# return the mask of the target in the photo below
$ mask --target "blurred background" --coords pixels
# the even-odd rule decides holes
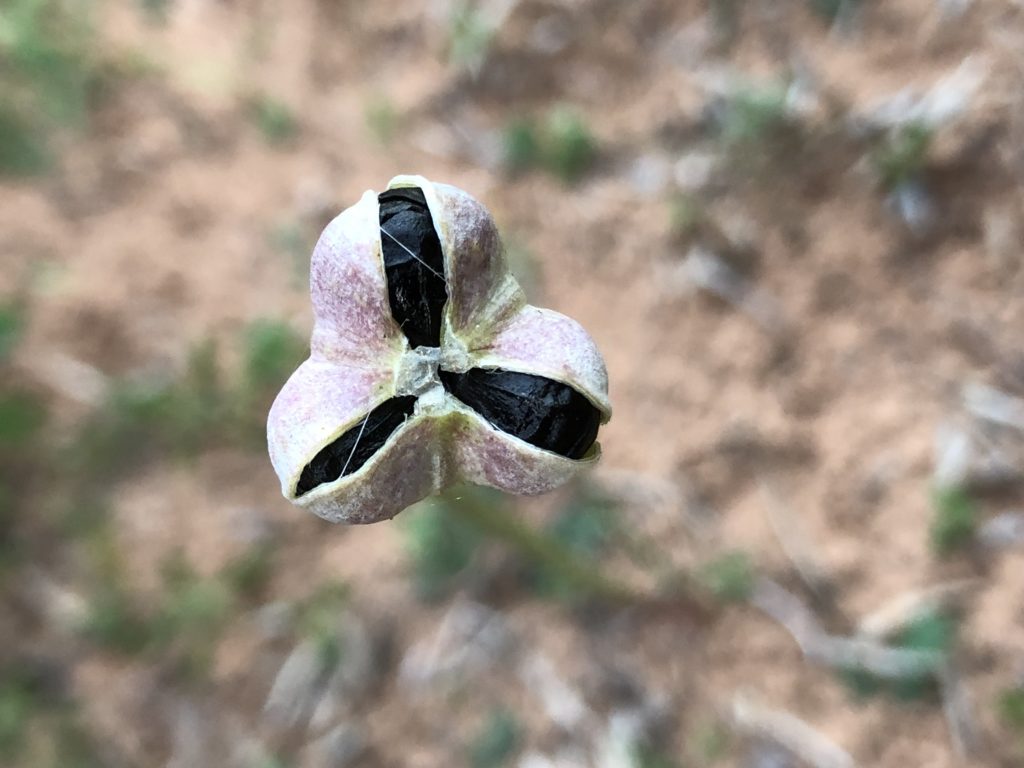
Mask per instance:
[[[1,0],[0,38],[0,765],[18,768],[456,766],[643,768],[837,766],[1022,766],[1024,758],[1024,273],[1022,262],[1024,144],[1024,5],[1018,0],[86,0]],[[333,527],[285,503],[265,453],[265,414],[275,392],[308,350],[308,257],[320,230],[339,211],[401,172],[461,185],[493,210],[530,300],[576,317],[607,355],[615,417],[601,432],[601,467],[569,488],[529,501],[464,487],[372,527]],[[529,523],[535,539],[502,540],[474,523],[483,512]],[[629,586],[636,599],[602,600],[589,576]],[[579,570],[536,559],[550,551]]]

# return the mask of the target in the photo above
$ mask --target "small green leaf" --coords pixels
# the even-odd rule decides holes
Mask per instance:
[[[754,586],[755,571],[748,555],[738,550],[721,555],[703,566],[698,573],[698,580],[713,595],[722,602],[742,602],[749,598]]]
[[[13,761],[18,757],[26,734],[28,730],[28,724],[33,712],[34,704],[29,693],[12,681],[0,685],[0,758]]]
[[[459,0],[454,6],[449,21],[449,59],[455,66],[475,75],[479,72],[485,61],[497,30],[490,22],[485,13],[468,0]]]
[[[497,768],[508,763],[518,749],[521,741],[521,726],[512,713],[502,708],[493,711],[483,727],[471,744],[469,750],[469,761],[472,768]]]
[[[0,363],[7,361],[20,338],[24,323],[23,312],[19,304],[14,302],[0,304]],[[2,143],[2,129],[0,129],[0,143]]]
[[[331,581],[320,585],[299,607],[299,630],[304,637],[313,641],[317,647],[323,668],[328,670],[336,666],[344,652],[338,630],[341,618],[350,593],[349,587],[342,582]]]
[[[569,106],[556,107],[549,115],[546,126],[544,161],[549,171],[566,183],[570,184],[579,180],[595,161],[597,152],[595,139],[581,116]]]
[[[710,765],[723,759],[729,750],[731,742],[731,731],[720,721],[708,721],[699,725],[695,730],[690,740],[692,751],[697,757],[701,765]]]
[[[18,177],[29,176],[41,173],[49,167],[51,160],[50,153],[37,124],[22,112],[15,110],[11,105],[0,105],[0,174]]]
[[[945,556],[965,547],[973,540],[977,524],[977,515],[974,503],[963,489],[956,488],[934,490],[932,498],[934,511],[930,532],[932,548],[937,555]]]
[[[46,171],[51,159],[50,140],[59,132],[82,124],[97,90],[97,57],[93,51],[94,37],[90,20],[93,3],[62,0],[6,0],[0,13],[0,53],[3,59],[0,75],[0,173],[20,176]]]
[[[786,107],[787,86],[780,83],[770,83],[765,85],[749,85],[738,87],[730,94],[725,105],[721,129],[723,139],[729,144],[753,144],[764,141],[774,135],[789,122]]]
[[[293,139],[298,131],[298,124],[293,114],[287,105],[266,95],[261,95],[254,98],[251,105],[251,113],[254,121],[267,143],[276,146],[285,145]]]
[[[922,171],[928,160],[928,155],[935,132],[928,126],[918,123],[911,123],[896,128],[875,151],[872,157],[876,169],[884,189],[891,190],[917,177]]]
[[[885,694],[902,701],[936,700],[938,691],[937,682],[934,674],[930,672],[887,679],[879,677],[861,668],[849,668],[840,671],[840,677],[858,698],[866,698],[873,695]],[[956,641],[958,625],[954,617],[944,612],[937,611],[926,614],[914,621],[892,640],[891,647],[903,650],[936,652],[945,655],[950,653]]]
[[[220,637],[227,623],[232,605],[232,593],[220,580],[200,577],[180,551],[173,554],[165,561],[161,570],[166,589],[164,598],[152,622],[152,639],[155,648],[169,654],[177,670],[189,679],[201,678],[211,666]]]
[[[7,446],[20,447],[33,438],[46,422],[46,410],[39,398],[27,392],[13,391],[0,394],[0,447]]]
[[[1024,739],[1024,686],[1007,689],[1001,693],[998,700],[998,709],[1001,720],[1016,732],[1020,737]]]
[[[52,765],[62,768],[104,768],[107,764],[102,757],[96,741],[83,726],[74,712],[62,713],[56,726],[56,760]]]
[[[367,104],[365,114],[366,125],[373,137],[383,146],[388,146],[393,142],[398,124],[398,115],[392,102],[383,96],[377,96]]]
[[[162,24],[167,21],[172,0],[137,0],[140,8],[151,23]]]
[[[111,586],[102,588],[93,597],[89,606],[89,612],[82,630],[84,637],[102,648],[128,655],[135,655],[142,652],[150,645],[152,638],[151,627],[130,596],[120,587]]]
[[[503,130],[502,137],[503,162],[506,170],[513,174],[532,169],[540,164],[542,151],[540,138],[535,124],[530,118],[516,118],[507,123]]]
[[[246,330],[244,337],[245,348],[244,359],[244,375],[247,386],[258,392],[277,391],[284,382],[308,353],[307,345],[290,326],[280,322],[264,319],[253,322]]]
[[[664,753],[664,751],[652,745],[644,743],[640,743],[635,745],[632,751],[632,768],[679,768],[679,764],[676,760]]]
[[[808,0],[808,4],[812,10],[825,20],[829,22],[834,22],[843,14],[848,14],[862,0]]]
[[[273,574],[273,565],[274,547],[269,544],[260,543],[252,546],[228,562],[221,573],[221,578],[232,592],[245,598],[255,598],[263,593]]]

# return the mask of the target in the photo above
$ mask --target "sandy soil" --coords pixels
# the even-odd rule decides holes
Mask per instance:
[[[475,80],[446,63],[446,14],[431,4],[181,0],[164,25],[148,25],[132,4],[106,3],[100,27],[112,49],[134,50],[155,64],[155,73],[126,83],[103,105],[87,136],[69,139],[60,171],[43,181],[0,185],[0,248],[4,289],[35,273],[35,308],[20,366],[49,383],[54,359],[73,358],[111,377],[181,364],[191,343],[210,334],[225,343],[256,316],[282,317],[304,332],[312,322],[300,264],[272,246],[274,227],[296,223],[314,234],[332,215],[399,172],[413,172],[462,186],[488,204],[508,236],[536,256],[538,302],[577,318],[596,337],[609,366],[615,417],[600,435],[604,456],[597,478],[684,490],[711,511],[702,541],[677,519],[685,510],[626,504],[634,525],[664,532],[663,547],[685,565],[727,547],[748,550],[762,572],[800,588],[766,514],[765,483],[789,510],[836,586],[833,631],[844,631],[896,593],[963,575],[981,578],[964,618],[957,663],[974,706],[980,741],[971,765],[1015,765],[1020,758],[992,703],[1024,664],[1024,553],[938,560],[929,549],[930,488],[938,426],[965,418],[961,387],[976,381],[1024,394],[1024,271],[1021,267],[1024,11],[1018,3],[975,0],[956,18],[925,0],[865,4],[848,31],[831,29],[800,2],[742,4],[733,46],[719,42],[702,3],[523,0],[511,11]],[[501,608],[521,647],[546,655],[598,714],[615,709],[593,670],[624,670],[670,702],[673,750],[698,766],[694,734],[725,712],[739,689],[802,717],[869,767],[960,766],[941,706],[873,698],[858,702],[832,672],[804,661],[790,635],[756,610],[737,608],[707,627],[678,620],[612,616],[587,622],[538,600],[517,600]],[[346,580],[360,608],[386,626],[397,655],[436,630],[447,608],[417,603],[407,581],[398,522],[347,530],[328,526],[287,506],[266,459],[224,452],[194,464],[154,466],[113,488],[119,539],[140,589],[156,589],[159,558],[182,545],[200,570],[211,574],[238,548],[249,517],[268,520],[285,546],[273,594],[294,598],[325,577]],[[521,714],[530,748],[551,754],[570,738],[549,722],[510,666],[496,665],[458,696],[409,695],[393,671],[354,716],[367,729],[369,765],[441,766],[496,701]],[[870,144],[842,126],[904,88],[930,88],[972,56],[987,75],[963,116],[939,131],[926,177],[936,217],[926,233],[915,236],[887,204],[866,158]],[[705,129],[710,91],[728,73],[768,77],[804,73],[817,99],[792,142],[752,162],[736,157]],[[76,667],[75,684],[93,723],[139,765],[167,765],[175,744],[166,702],[138,702],[151,672],[110,657],[89,654]],[[577,104],[599,139],[600,162],[576,187],[536,172],[508,178],[495,163],[495,133],[514,114],[540,112],[558,100]],[[208,700],[234,704],[224,728],[263,737],[258,714],[278,658],[255,646],[241,618],[220,654]],[[759,319],[682,281],[686,254],[697,244],[713,247],[747,276],[771,309]],[[696,193],[707,220],[695,233],[676,233],[669,218],[674,163],[694,151],[715,157],[716,169]],[[258,89],[286,103],[300,121],[296,142],[269,147],[245,113],[244,95]],[[384,98],[397,112],[394,141],[384,148],[366,125],[368,106]],[[65,424],[89,410],[72,386],[54,386],[54,407]],[[1020,488],[981,503],[986,516],[1020,503]],[[722,764],[755,765],[738,746]]]

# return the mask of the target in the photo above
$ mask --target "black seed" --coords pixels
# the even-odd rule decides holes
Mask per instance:
[[[394,397],[376,407],[362,420],[320,451],[302,471],[295,493],[298,497],[322,484],[332,482],[344,475],[354,473],[369,460],[413,411],[416,398],[412,396]]]
[[[382,248],[392,315],[402,329],[413,348],[420,346],[440,347],[442,311],[448,297],[445,278],[444,261],[440,243],[422,191],[418,188],[401,188],[383,192],[378,198]]]
[[[533,445],[573,459],[582,458],[594,443],[600,422],[600,412],[589,400],[570,386],[540,376],[510,371],[475,368],[463,374],[440,371],[440,377],[446,390],[481,415],[497,429],[516,436]]]

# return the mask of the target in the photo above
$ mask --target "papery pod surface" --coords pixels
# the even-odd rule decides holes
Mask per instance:
[[[508,267],[494,221],[484,206],[463,190],[416,176],[399,176],[379,195],[371,191],[327,225],[314,250],[311,265],[311,294],[315,318],[310,357],[288,380],[271,408],[268,423],[269,452],[286,498],[328,520],[363,524],[391,518],[407,506],[454,483],[467,481],[518,494],[539,494],[555,488],[598,459],[597,428],[611,417],[606,368],[596,345],[579,323],[559,313],[530,306]]]

